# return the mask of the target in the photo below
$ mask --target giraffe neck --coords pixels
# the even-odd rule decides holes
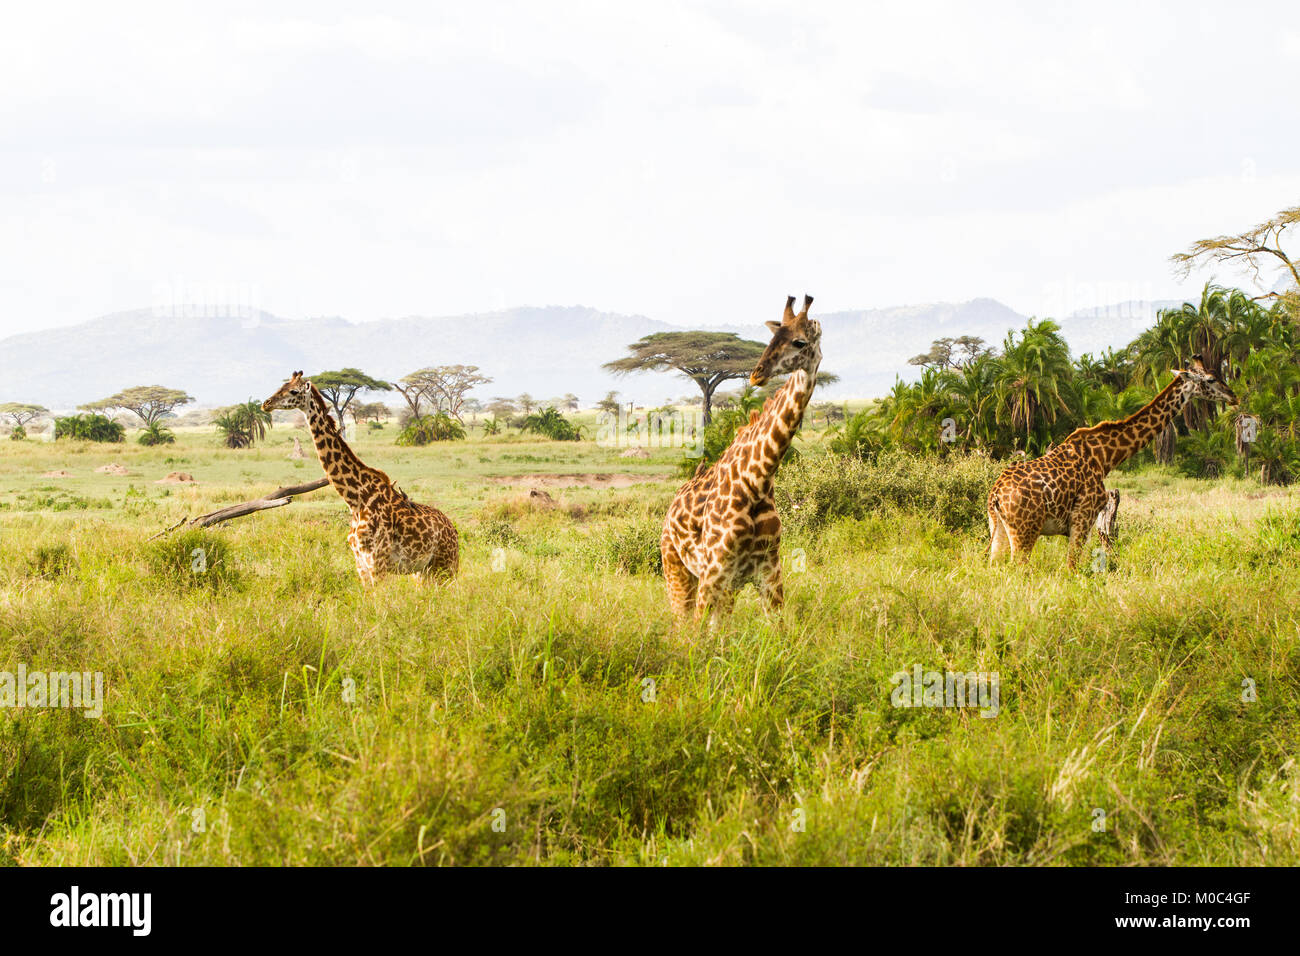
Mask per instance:
[[[1164,430],[1191,398],[1194,387],[1176,376],[1154,399],[1132,415],[1121,421],[1103,423],[1095,428],[1087,442],[1104,475],[1140,450]]]
[[[770,496],[772,481],[779,465],[799,426],[814,389],[816,372],[800,369],[792,373],[789,378],[765,404],[759,418],[745,429],[745,433],[733,446],[742,474],[751,479],[753,489],[757,496]]]
[[[343,438],[320,391],[313,384],[311,406],[307,413],[308,424],[323,469],[332,485],[352,510],[363,510],[374,503],[381,495],[387,482],[383,473],[366,466],[351,449]]]

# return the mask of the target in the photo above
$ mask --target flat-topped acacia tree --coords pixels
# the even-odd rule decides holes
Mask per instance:
[[[48,413],[48,409],[41,405],[13,402],[0,404],[0,415],[9,419],[14,428],[25,428],[25,425],[43,415]]]
[[[647,336],[629,346],[630,356],[603,364],[602,368],[620,375],[636,372],[674,370],[695,381],[703,396],[703,424],[712,422],[712,401],[714,393],[724,382],[747,378],[767,346],[755,341],[742,339],[737,334],[705,331],[658,332]]]
[[[184,391],[157,385],[127,388],[105,399],[77,406],[82,410],[93,412],[105,412],[117,409],[129,410],[138,416],[148,428],[155,425],[181,405],[191,403],[195,400]]]
[[[388,382],[376,379],[353,367],[348,367],[339,370],[322,372],[311,377],[312,382],[333,409],[339,424],[343,425],[345,412],[360,391],[393,391],[393,386]]]

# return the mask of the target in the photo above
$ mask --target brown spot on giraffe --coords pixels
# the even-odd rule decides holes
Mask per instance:
[[[1002,472],[990,490],[987,507],[991,541],[990,562],[1009,556],[1023,563],[1041,535],[1068,535],[1067,565],[1075,569],[1087,537],[1109,500],[1102,480],[1114,468],[1155,438],[1194,396],[1235,406],[1238,399],[1216,373],[1205,368],[1198,354],[1186,370],[1175,370],[1175,378],[1148,404],[1125,420],[1104,422],[1075,430],[1059,445],[1040,458],[1011,464]],[[1109,551],[1110,536],[1099,531],[1099,536]]]
[[[766,323],[774,335],[750,376],[750,383],[759,387],[775,376],[786,375],[790,377],[737,434],[719,460],[710,468],[701,467],[679,490],[667,512],[661,538],[661,552],[670,607],[679,624],[693,612],[697,621],[713,613],[728,614],[736,591],[752,580],[771,609],[779,609],[784,602],[779,548],[781,528],[773,497],[774,475],[812,395],[821,358],[821,325],[807,316],[813,298],[806,296],[801,313],[793,312],[794,296],[788,299],[782,321]]]
[[[365,465],[343,440],[320,391],[297,370],[279,390],[262,404],[263,410],[298,409],[304,412],[324,471],[351,511],[351,525],[348,540],[363,584],[372,585],[378,576],[393,573],[414,575],[419,581],[428,577],[449,578],[458,571],[459,546],[456,528],[447,516],[438,509],[411,501],[383,472]]]

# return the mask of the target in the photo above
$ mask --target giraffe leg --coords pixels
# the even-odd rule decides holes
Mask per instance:
[[[1016,530],[1008,525],[1007,532],[1010,543],[1010,549],[1012,560],[1021,564],[1027,563],[1033,548],[1040,536],[1040,528],[1036,526],[1023,528]]]
[[[1105,502],[1105,493],[1103,489],[1099,494],[1083,494],[1072,510],[1070,516],[1070,530],[1067,554],[1067,565],[1070,570],[1077,569],[1080,555],[1085,551],[1087,542],[1094,527],[1097,516]]]
[[[675,547],[665,537],[661,542],[661,553],[664,577],[671,611],[676,622],[680,624],[687,620],[695,606],[697,586],[696,578],[684,565]]]
[[[735,594],[720,574],[716,574],[708,580],[703,579],[699,580],[695,611],[695,619],[697,623],[707,618],[712,624],[715,619],[729,617],[734,605]]]
[[[778,549],[769,555],[766,562],[759,570],[759,589],[761,597],[765,602],[769,611],[774,612],[780,611],[784,605],[783,575],[780,561],[778,544]]]

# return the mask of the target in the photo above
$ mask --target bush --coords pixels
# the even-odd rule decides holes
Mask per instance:
[[[18,441],[24,440],[27,436],[26,429],[21,425],[16,425],[9,436],[11,440]]]
[[[660,545],[663,523],[657,519],[642,519],[612,524],[588,539],[583,548],[587,561],[597,568],[630,574],[646,573],[662,574],[662,561]]]
[[[176,441],[174,434],[157,422],[150,424],[143,430],[138,439],[139,444],[146,446],[155,446],[165,444],[172,444]]]
[[[987,492],[1005,464],[980,455],[918,456],[898,451],[881,452],[874,462],[834,455],[799,460],[783,470],[774,490],[779,510],[786,527],[815,529],[839,518],[859,518],[893,509],[932,516],[950,530],[975,531],[985,526]]]
[[[564,417],[553,407],[547,407],[545,410],[526,416],[520,424],[521,430],[543,435],[554,440],[565,441],[576,441],[581,439],[581,430]]]
[[[400,446],[423,446],[437,441],[462,440],[467,436],[463,426],[444,412],[440,412],[435,415],[428,415],[410,418],[397,437],[396,444]]]
[[[186,589],[204,587],[216,589],[237,585],[240,580],[231,560],[229,546],[224,539],[205,529],[195,529],[183,532],[154,543],[147,552],[147,560],[153,574],[178,587]]]
[[[46,546],[40,546],[29,560],[29,567],[32,575],[41,579],[51,580],[61,576],[68,572],[74,566],[74,558],[68,545],[64,544]]]
[[[120,443],[125,441],[125,430],[123,426],[102,415],[91,413],[84,413],[55,419],[55,440],[66,438],[97,442]]]
[[[264,439],[267,429],[272,425],[272,414],[262,409],[259,403],[251,399],[244,403],[222,409],[220,414],[212,422],[222,437],[223,443],[227,448],[235,449],[250,448],[256,441]]]
[[[827,431],[830,438],[829,448],[836,454],[872,461],[887,444],[887,439],[876,426],[876,422],[869,409],[861,411],[846,420],[843,426],[835,426]]]
[[[718,461],[733,441],[738,431],[750,421],[750,410],[742,407],[716,412],[709,425],[704,428],[700,436],[699,447],[700,455],[685,455],[677,468],[682,477],[692,477],[701,463],[707,468]],[[782,460],[782,466],[798,457],[798,452],[791,446],[787,450]]]

